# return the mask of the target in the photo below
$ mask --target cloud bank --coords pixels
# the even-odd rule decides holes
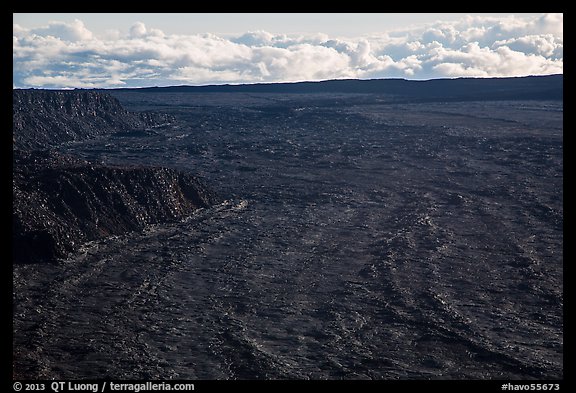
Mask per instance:
[[[213,34],[191,35],[170,35],[136,21],[125,36],[113,31],[103,37],[96,37],[79,19],[71,23],[53,22],[46,26],[29,30],[13,24],[13,82],[15,87],[70,88],[159,86],[190,84],[255,83],[354,78],[389,78],[424,79],[467,76],[478,77],[538,75],[563,73],[563,14],[544,14],[531,20],[512,16],[503,18],[469,16],[454,22],[442,22],[355,38],[339,38],[320,33],[312,35],[282,35],[259,31],[250,32],[234,37],[221,37]]]

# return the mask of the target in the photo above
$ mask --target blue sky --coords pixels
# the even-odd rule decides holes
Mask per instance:
[[[273,82],[351,78],[387,78],[425,79],[468,76],[479,77],[553,74],[563,72],[563,14],[241,14],[78,14],[13,14],[13,81],[15,87],[60,88],[89,87],[128,87]]]
[[[202,13],[195,14],[166,13],[29,13],[25,14],[14,14],[13,21],[23,27],[34,28],[47,25],[51,21],[72,22],[76,19],[82,20],[87,29],[98,35],[103,35],[108,31],[122,31],[127,32],[134,23],[141,22],[153,28],[159,29],[168,34],[196,34],[209,33],[227,36],[262,30],[276,34],[321,33],[339,37],[352,37],[415,25],[440,21],[454,21],[469,15],[495,17],[505,17],[511,14],[493,13],[479,13],[475,14],[453,13],[290,13]],[[541,14],[519,13],[514,15],[520,17],[536,17]]]

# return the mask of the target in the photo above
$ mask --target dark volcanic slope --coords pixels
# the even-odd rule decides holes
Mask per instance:
[[[13,135],[14,147],[22,149],[33,149],[44,148],[57,145],[64,142],[81,140],[108,133],[131,131],[135,129],[143,129],[163,124],[174,120],[169,116],[158,113],[133,113],[129,112],[121,106],[117,99],[107,94],[91,91],[82,91],[13,90]]]
[[[563,103],[559,100],[537,101],[395,102],[388,97],[367,94],[185,93],[159,94],[125,91],[112,93],[129,109],[159,109],[174,115],[177,122],[157,133],[121,136],[117,133],[60,146],[62,152],[109,165],[153,165],[193,171],[213,182],[228,202],[206,208],[177,223],[152,225],[145,230],[86,244],[59,264],[18,264],[13,271],[14,376],[23,379],[267,379],[562,379],[563,372]]]
[[[142,229],[148,224],[181,219],[200,207],[207,207],[215,198],[192,174],[159,167],[126,167],[98,165],[74,158],[66,154],[57,154],[48,150],[30,150],[56,147],[64,142],[84,140],[107,134],[115,134],[121,136],[147,135],[152,127],[159,127],[174,120],[172,116],[159,113],[132,113],[123,108],[117,99],[105,93],[84,91],[56,91],[14,90],[13,123],[14,154],[13,167],[13,259],[15,263],[49,261],[63,257],[86,241]]]
[[[13,255],[15,263],[49,261],[65,256],[85,241],[142,229],[148,224],[178,220],[189,215],[196,209],[209,206],[216,199],[195,177],[187,173],[159,167],[115,167],[98,165],[57,154],[42,152],[27,153],[16,151],[14,163],[13,192]]]
[[[552,75],[548,76],[539,76],[504,78],[472,78],[440,79],[421,81],[398,79],[352,80],[333,80],[317,82],[271,83],[235,85],[187,86],[160,87],[137,89],[118,89],[115,91],[130,91],[146,93],[230,93],[321,94],[347,93],[362,94],[380,94],[393,96],[397,99],[404,99],[412,101],[434,101],[438,100],[457,101],[500,100],[563,100],[563,75]]]

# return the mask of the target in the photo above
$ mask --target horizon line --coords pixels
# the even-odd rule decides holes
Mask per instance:
[[[129,90],[152,89],[177,88],[189,87],[196,88],[219,87],[265,86],[276,85],[285,85],[308,84],[332,82],[349,81],[367,82],[372,81],[395,81],[418,82],[440,81],[461,80],[477,80],[510,79],[531,78],[563,76],[563,73],[555,73],[551,74],[540,74],[509,76],[470,76],[444,77],[425,79],[411,79],[394,77],[388,78],[340,78],[334,79],[312,80],[274,82],[235,83],[209,84],[201,84],[199,85],[189,84],[158,86],[159,85],[151,86],[119,87],[52,87],[48,88],[42,87],[19,87],[13,86],[13,90]]]

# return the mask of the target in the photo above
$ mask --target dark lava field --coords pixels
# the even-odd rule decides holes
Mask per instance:
[[[15,378],[68,379],[99,378],[126,379],[563,379],[563,100],[410,101],[379,94],[207,92],[147,92],[110,90],[128,111],[158,111],[176,119],[167,125],[61,144],[57,150],[97,164],[162,166],[194,173],[221,198],[218,204],[198,210],[179,222],[149,225],[146,229],[91,241],[57,263],[14,265],[13,357]]]

